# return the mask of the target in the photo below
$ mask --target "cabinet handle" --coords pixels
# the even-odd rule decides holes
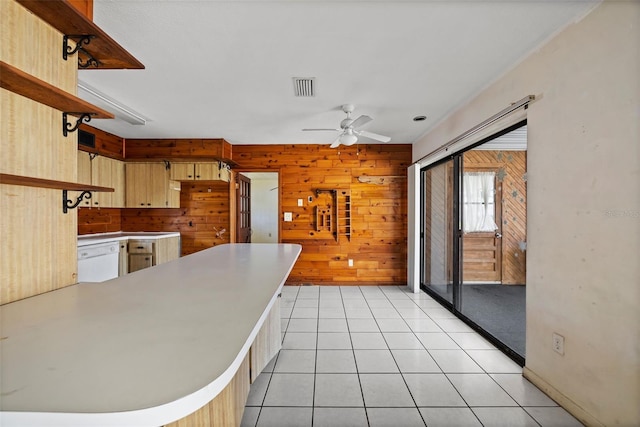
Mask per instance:
[[[200,175],[197,175],[196,178],[200,178]]]
[[[144,206],[144,203],[139,204],[142,206]]]
[[[144,249],[144,247],[142,246],[138,246],[135,248],[140,249]]]
[[[149,203],[147,203],[147,206],[151,206],[151,204]]]

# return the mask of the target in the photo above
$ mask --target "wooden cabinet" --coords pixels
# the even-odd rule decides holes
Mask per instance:
[[[125,169],[124,162],[102,156],[96,156],[92,159],[89,153],[82,151],[77,151],[77,163],[78,167],[77,182],[84,184],[113,188],[115,192],[109,193],[94,193],[91,199],[83,200],[81,206],[88,207],[120,208],[125,207]]]
[[[167,238],[156,239],[153,253],[154,257],[154,265],[160,264],[180,258],[180,237],[167,237]]]
[[[129,240],[128,245],[129,262],[128,269],[129,273],[153,266],[153,241],[149,240]]]
[[[123,276],[127,274],[129,270],[128,265],[128,243],[125,239],[119,242],[119,270],[118,275],[119,277]]]
[[[164,163],[154,162],[156,163],[127,163],[125,168],[126,176],[126,207],[145,208],[179,208],[180,183],[176,181],[171,181],[169,172]]]
[[[180,237],[167,237],[153,240],[131,239],[128,242],[128,273],[164,263],[176,259],[180,257]]]
[[[172,180],[183,181],[193,180],[216,181],[222,181],[229,182],[230,178],[230,173],[226,166],[220,162],[171,162],[171,170],[170,175]]]

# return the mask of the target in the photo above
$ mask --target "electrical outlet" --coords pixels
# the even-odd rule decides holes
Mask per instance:
[[[292,212],[284,212],[284,221],[287,222],[291,222],[292,220]]]
[[[354,265],[353,259],[348,259],[348,265],[349,267],[353,267]]]
[[[297,202],[298,206],[301,207],[302,207],[304,202],[303,199],[298,199]]]
[[[554,332],[552,335],[552,347],[554,351],[561,355],[564,355],[564,337]]]

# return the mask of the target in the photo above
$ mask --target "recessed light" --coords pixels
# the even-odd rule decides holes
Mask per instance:
[[[419,122],[417,121],[422,121],[426,120],[427,117],[423,115],[418,115],[420,116],[415,116],[413,119],[413,121]]]

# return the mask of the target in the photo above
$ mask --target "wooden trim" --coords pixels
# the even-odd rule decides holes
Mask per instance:
[[[22,186],[44,188],[77,191],[115,192],[113,188],[104,187],[60,181],[22,176],[0,173],[0,184],[17,185]]]
[[[80,113],[89,113],[94,118],[109,119],[113,119],[114,115],[87,102],[73,95],[4,62],[0,60],[0,87],[40,103],[72,115],[77,115]]]
[[[15,0],[20,4],[53,27],[65,35],[90,35],[95,36],[88,45],[84,45],[83,49],[99,62],[99,68],[90,67],[86,69],[145,69],[144,65],[95,24],[79,10],[66,0]]]

